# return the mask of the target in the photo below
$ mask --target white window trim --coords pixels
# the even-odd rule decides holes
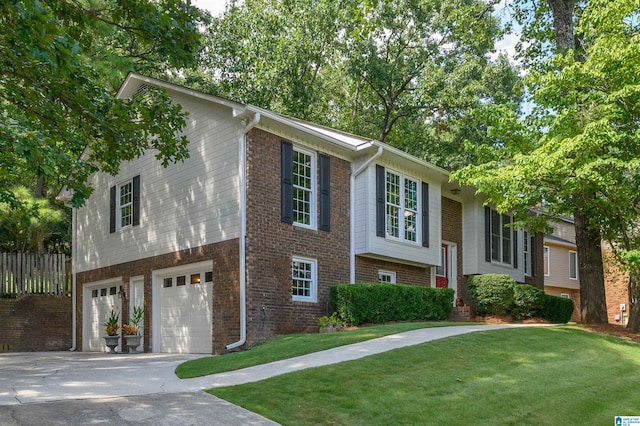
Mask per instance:
[[[421,180],[415,177],[401,173],[392,169],[385,168],[385,237],[392,240],[404,242],[410,244],[420,245],[422,242],[422,225],[420,215],[422,214],[421,209],[422,201]],[[393,174],[400,177],[400,181],[399,185],[400,191],[400,201],[397,220],[398,219],[399,226],[398,237],[390,235],[387,231],[387,216],[386,211],[389,204],[387,201],[387,190],[386,186],[387,180],[387,173]],[[412,241],[405,238],[405,223],[404,219],[405,205],[405,180],[408,179],[415,182],[416,184],[417,203],[415,212],[416,214],[416,226],[415,228],[416,240]]]
[[[316,156],[314,152],[308,151],[294,146],[293,148],[292,163],[296,152],[310,156],[311,179],[310,186],[310,212],[309,210],[310,219],[309,224],[302,223],[295,220],[295,198],[294,198],[293,221],[293,225],[296,226],[315,230],[317,225],[316,216],[316,205],[317,201],[316,182]],[[292,182],[294,193],[297,186]]]
[[[547,273],[544,274],[544,276],[550,276],[550,249],[548,246],[544,246],[543,249],[543,262],[546,262],[546,267]],[[544,256],[545,252],[547,254],[546,259],[545,261],[545,256]]]
[[[384,270],[380,269],[382,270],[378,270],[378,281],[382,283],[390,283],[395,284],[396,282],[396,272],[394,271]],[[382,281],[381,278],[383,276],[387,276],[391,280],[387,281]]]
[[[523,233],[523,259],[524,265],[523,263],[524,274],[527,278],[532,276],[531,266],[531,246],[530,235],[528,231],[524,230]]]
[[[574,280],[578,280],[578,263],[577,252],[570,249],[569,254],[569,279]],[[573,253],[575,256],[575,263],[574,261],[575,267],[575,277],[572,277],[571,275],[572,255]]]
[[[499,265],[508,265],[510,266],[514,264],[513,253],[513,248],[514,240],[511,225],[507,229],[507,237],[509,241],[509,249],[508,254],[509,258],[509,262],[504,262],[503,241],[505,238],[504,234],[505,228],[503,218],[508,217],[510,221],[509,224],[513,224],[513,217],[506,214],[501,214],[492,208],[491,210],[490,235],[491,263]],[[500,222],[500,229],[498,249],[498,254],[499,260],[493,259],[493,212],[498,215]]]
[[[133,189],[133,179],[129,179],[129,180],[121,182],[116,185],[116,229],[117,231],[130,228],[133,226],[133,196],[134,198]],[[131,201],[127,204],[123,206],[121,203],[121,191],[123,186],[130,185],[131,189]],[[127,226],[122,226],[122,208],[127,205],[131,205],[131,217],[130,222]]]
[[[298,302],[302,302],[317,303],[317,290],[318,286],[317,271],[317,259],[295,256],[293,255],[291,265],[292,268],[291,273],[291,285],[293,288],[293,263],[297,261],[298,262],[311,264],[311,273],[310,292],[310,296],[304,296],[292,295],[292,300]]]

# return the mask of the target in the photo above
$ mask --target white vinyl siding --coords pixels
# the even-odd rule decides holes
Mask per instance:
[[[525,276],[531,276],[531,247],[530,235],[528,231],[523,231],[523,252],[524,268],[524,272]]]
[[[420,182],[425,182],[429,184],[429,247],[422,247],[422,230],[417,231],[416,242],[391,237],[383,238],[376,236],[376,167],[373,163],[355,179],[355,220],[355,250],[357,255],[380,257],[391,259],[400,263],[422,266],[432,266],[438,264],[440,255],[441,235],[441,195],[440,182],[427,175],[422,175],[412,170],[407,172],[403,170],[396,172],[408,176],[412,176],[411,180],[418,183],[417,190],[421,194]],[[418,207],[419,213],[417,219],[418,228],[422,224],[420,207],[422,200],[418,197]]]
[[[164,168],[155,157],[155,152],[151,151],[136,160],[123,163],[119,175],[114,177],[101,173],[91,176],[90,183],[95,190],[83,207],[78,210],[78,235],[82,236],[78,242],[77,271],[84,271],[238,238],[240,233],[239,139],[241,131],[241,121],[232,118],[229,109],[174,93],[169,93],[189,114],[184,132],[190,141],[190,157],[184,161]],[[121,177],[128,177],[142,174],[141,188],[140,213],[144,226],[129,228],[130,232],[110,234],[108,221],[109,203],[109,188],[122,182]]]

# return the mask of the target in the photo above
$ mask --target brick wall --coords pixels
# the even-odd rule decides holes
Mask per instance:
[[[442,238],[443,242],[456,243],[456,249],[457,263],[456,267],[457,291],[457,295],[467,304],[471,299],[466,284],[466,277],[462,272],[463,257],[462,226],[462,204],[454,200],[445,197],[441,197],[441,226]]]
[[[144,276],[144,351],[151,351],[152,320],[152,272],[156,270],[189,264],[208,260],[212,260],[213,266],[213,353],[220,353],[224,351],[225,346],[239,340],[239,243],[238,238],[223,242],[111,266],[77,274],[77,289],[76,293],[77,303],[77,348],[82,349],[82,297],[84,284],[108,279],[116,277],[122,277],[122,285],[126,293],[130,295],[129,282],[131,277]],[[126,301],[122,307],[121,318],[130,318],[129,305]]]
[[[605,284],[605,293],[608,318],[608,322],[614,324],[626,324],[628,317],[624,316],[629,314],[630,310],[628,291],[628,274],[623,271],[618,263],[614,258],[610,250],[603,249],[603,260]],[[620,304],[626,304],[626,312],[620,311]],[[620,316],[620,320],[615,319],[616,314]]]
[[[430,269],[432,268],[427,268],[409,265],[366,257],[356,256],[356,283],[367,283],[378,282],[378,273],[379,269],[396,272],[396,282],[402,284],[425,286],[430,286],[431,282]]]
[[[531,276],[525,278],[525,283],[526,283],[540,289],[544,289],[544,235],[541,233],[537,233],[535,236],[536,240],[535,249],[536,247],[535,253],[531,253],[536,259],[534,263],[535,270],[531,272],[533,272]]]
[[[72,342],[72,299],[68,296],[24,295],[16,299],[0,299],[0,321],[2,328],[0,335],[0,352],[7,351],[15,352],[22,351],[65,351],[71,348]]]
[[[311,230],[281,222],[281,137],[255,128],[248,134],[247,151],[247,332],[248,345],[278,334],[317,330],[316,319],[327,314],[329,286],[349,282],[349,179],[351,167],[349,162],[333,156],[330,157],[331,191],[331,224],[330,231]],[[291,281],[291,262],[294,255],[316,259],[318,267],[318,303],[292,302]],[[316,185],[316,196],[320,192]]]

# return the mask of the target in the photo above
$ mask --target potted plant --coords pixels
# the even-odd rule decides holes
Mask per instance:
[[[106,335],[104,337],[106,345],[110,350],[109,354],[110,353],[116,353],[115,350],[119,343],[119,336],[117,332],[120,327],[118,323],[119,321],[119,313],[112,309],[109,316],[108,321],[104,323]]]
[[[143,314],[143,310],[140,306],[135,306],[133,310],[133,314],[130,319],[129,323],[123,325],[122,327],[124,340],[127,347],[130,353],[137,353],[136,348],[140,345],[142,336],[139,333],[139,329]]]
[[[335,332],[340,330],[344,326],[344,322],[339,318],[335,312],[330,316],[324,316],[319,318],[317,322],[321,332]]]

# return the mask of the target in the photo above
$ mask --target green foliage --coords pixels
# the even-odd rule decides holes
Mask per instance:
[[[98,170],[116,174],[120,163],[138,157],[145,149],[155,149],[163,164],[182,160],[187,156],[186,139],[178,134],[185,123],[185,114],[160,91],[154,90],[143,96],[128,100],[116,99],[116,89],[128,71],[153,71],[157,75],[196,64],[200,37],[197,26],[204,21],[199,11],[185,3],[174,0],[153,1],[147,0],[88,2],[54,2],[8,0],[0,3],[0,46],[0,134],[0,201],[11,200],[6,191],[17,183],[25,184],[21,176],[44,179],[45,184],[58,188],[64,184],[75,191],[73,203],[78,206],[92,191],[86,184],[87,176]]]
[[[437,289],[425,287],[394,284],[374,284],[339,285],[330,287],[330,303],[341,319],[350,324],[357,325],[368,323],[378,324],[393,321],[432,320],[442,320],[448,318],[452,311],[454,291],[450,289]]]
[[[476,313],[483,315],[503,315],[509,312],[514,301],[514,287],[515,283],[509,275],[503,274],[487,274],[483,275],[478,275],[470,276],[467,281],[467,285],[469,292],[476,303]]]
[[[317,319],[317,323],[320,328],[331,327],[340,328],[344,326],[343,321],[338,317],[336,311],[329,316],[323,316]]]
[[[120,327],[118,323],[119,319],[119,312],[112,309],[109,316],[107,320],[103,325],[105,326],[105,331],[108,336],[114,336],[117,332]]]
[[[543,290],[537,288],[527,284],[516,284],[514,287],[514,294],[513,303],[510,310],[514,318],[520,320],[540,316],[543,309],[545,298],[545,294]]]
[[[573,300],[556,296],[545,294],[544,297],[544,303],[541,312],[541,317],[552,323],[561,324],[569,322],[571,319],[572,314],[574,310],[574,304]]]
[[[55,234],[62,224],[67,223],[67,214],[59,207],[50,205],[49,201],[45,199],[36,199],[25,187],[19,187],[8,193],[18,202],[12,204],[6,203],[0,203],[0,251],[15,252],[44,253],[45,245]]]

